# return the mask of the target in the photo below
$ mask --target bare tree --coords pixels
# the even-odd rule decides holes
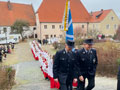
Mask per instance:
[[[21,34],[22,40],[23,41],[24,41],[23,32],[24,32],[24,28],[25,28],[29,27],[29,23],[26,21],[20,20],[16,20],[14,24],[11,26],[12,32],[15,32]]]
[[[83,29],[80,27],[76,27],[74,30],[74,36],[75,40],[84,38],[85,37],[85,33]]]
[[[118,40],[120,40],[120,25],[119,25],[115,35],[115,39]]]
[[[83,39],[86,38],[86,32],[80,27],[76,27],[74,30],[74,35],[75,43],[77,47],[81,44],[83,43]]]
[[[88,37],[96,39],[99,34],[101,34],[99,30],[95,29],[91,30],[93,29],[89,29],[87,34],[87,38]]]
[[[81,44],[81,43],[85,37],[86,33],[81,27],[76,27],[74,30],[74,38],[77,45]],[[67,33],[63,31],[61,42],[61,43],[65,43],[66,34],[64,33]]]

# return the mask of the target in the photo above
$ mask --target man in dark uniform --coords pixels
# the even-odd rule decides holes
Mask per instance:
[[[118,90],[120,90],[120,65],[119,67],[118,78],[117,89]]]
[[[55,56],[54,61],[55,59],[53,66],[53,73],[54,81],[57,82],[59,81],[60,85],[60,90],[72,90],[72,86],[73,80],[74,78],[74,82],[77,82],[77,79],[75,71],[76,69],[74,68],[76,68],[75,64],[76,66],[75,62],[76,62],[74,55],[73,51],[72,53],[72,49],[74,46],[74,42],[72,41],[68,41],[70,40],[66,41],[65,48],[65,49],[58,51]]]
[[[0,62],[2,62],[2,46],[0,46]]]
[[[77,64],[80,64],[76,66],[78,66],[78,70],[77,68],[78,72],[78,78],[79,76],[78,81],[78,85],[77,90],[92,90],[94,88],[95,84],[95,77],[96,69],[98,62],[97,57],[96,50],[92,48],[93,43],[93,39],[86,39],[84,42],[84,47],[80,50],[78,51],[77,55],[78,59],[77,60]],[[85,89],[85,79],[88,79],[88,85]]]

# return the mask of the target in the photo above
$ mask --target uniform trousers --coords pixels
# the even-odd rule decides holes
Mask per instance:
[[[118,76],[117,88],[117,90],[120,90],[120,76]]]
[[[61,76],[60,74],[59,78],[60,88],[60,90],[72,90],[72,86],[73,78],[72,80],[71,76]]]
[[[78,83],[77,90],[92,90],[94,88],[95,84],[95,76],[91,76],[87,75],[89,76],[86,75],[84,76],[82,77],[84,77],[84,81],[82,83],[78,78]],[[88,84],[86,88],[85,87],[85,79],[88,79]]]
[[[0,62],[2,62],[2,56],[0,56]]]

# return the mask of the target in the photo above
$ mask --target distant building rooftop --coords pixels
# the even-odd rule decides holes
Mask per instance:
[[[11,3],[10,1],[6,2],[4,2],[0,1],[0,26],[10,26],[17,20],[24,20],[29,22],[31,26],[34,26],[35,24],[35,16],[34,11],[32,5],[26,4]]]

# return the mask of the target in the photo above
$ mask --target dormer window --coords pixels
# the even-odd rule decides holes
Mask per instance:
[[[111,17],[112,22],[114,19],[114,17]]]
[[[102,8],[100,12],[97,16],[96,14],[96,19],[100,17],[103,13],[103,9]]]

